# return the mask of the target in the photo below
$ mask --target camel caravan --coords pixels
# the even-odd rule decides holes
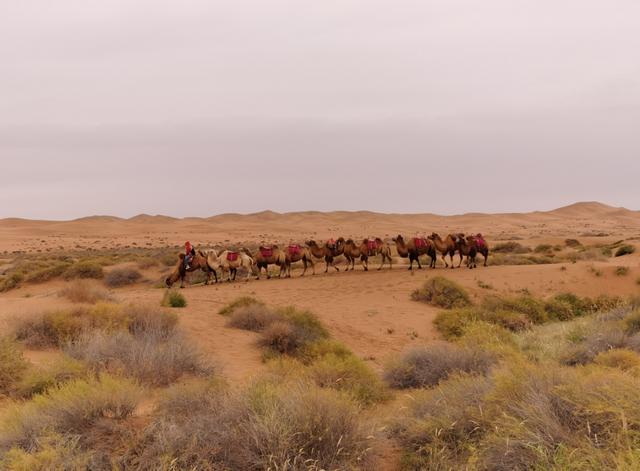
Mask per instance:
[[[477,267],[476,259],[478,254],[483,255],[483,266],[487,266],[489,247],[482,234],[466,235],[464,233],[448,234],[443,238],[435,232],[425,237],[410,237],[405,239],[402,235],[392,238],[390,243],[380,238],[369,238],[361,240],[345,239],[341,237],[320,243],[310,239],[303,244],[291,243],[282,249],[277,245],[260,245],[254,253],[245,248],[238,250],[205,250],[195,251],[187,241],[187,253],[180,254],[174,270],[165,280],[167,287],[171,287],[179,280],[183,289],[187,274],[199,271],[206,273],[205,285],[225,279],[230,282],[236,280],[238,269],[246,272],[246,282],[253,276],[257,280],[262,278],[263,270],[267,279],[273,277],[269,267],[275,267],[278,273],[277,278],[292,278],[292,264],[302,262],[303,271],[300,276],[304,276],[310,267],[315,276],[315,263],[324,262],[326,274],[331,267],[338,273],[337,259],[342,256],[346,261],[345,271],[355,271],[358,259],[364,271],[369,271],[369,258],[380,257],[380,265],[376,270],[382,270],[386,264],[389,269],[393,268],[392,247],[398,256],[409,260],[409,270],[413,270],[414,261],[420,270],[422,267],[420,257],[427,256],[430,268],[436,268],[439,256],[445,268],[460,268],[463,262],[470,270]],[[453,257],[459,253],[459,260],[456,266]]]

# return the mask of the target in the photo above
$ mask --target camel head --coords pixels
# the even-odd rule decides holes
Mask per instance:
[[[427,236],[428,239],[433,240],[441,240],[440,235],[434,232],[429,236]]]
[[[165,283],[168,288],[171,288],[173,284],[185,274],[184,261],[185,255],[181,253],[179,256],[179,261],[176,265],[173,272],[165,279]]]
[[[313,240],[309,240],[305,242],[305,245],[308,247],[317,247],[317,243]]]

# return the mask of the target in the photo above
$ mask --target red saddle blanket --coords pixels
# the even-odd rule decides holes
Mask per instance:
[[[226,257],[227,261],[229,261],[233,262],[237,260],[239,255],[239,253],[237,252],[228,252]]]
[[[482,249],[486,248],[486,243],[484,239],[476,237],[475,240],[477,248]]]
[[[269,247],[260,247],[260,252],[263,258],[269,258],[273,256],[273,248]]]
[[[414,243],[415,247],[419,249],[421,248],[425,248],[429,245],[427,240],[423,238],[414,238]]]
[[[375,253],[377,251],[378,247],[378,242],[375,240],[368,240],[367,243],[367,248],[370,255]]]
[[[301,250],[300,246],[298,245],[290,245],[288,248],[289,253],[291,256],[298,255],[300,254]]]

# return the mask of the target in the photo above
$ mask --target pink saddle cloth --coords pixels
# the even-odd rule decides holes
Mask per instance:
[[[269,247],[260,247],[260,252],[263,258],[269,258],[273,256],[273,248]]]
[[[237,261],[239,254],[238,252],[228,252],[226,257],[227,261],[233,262]]]
[[[418,249],[427,247],[429,245],[427,240],[423,238],[414,238],[414,244],[417,249],[418,247]]]
[[[301,249],[299,245],[290,245],[288,248],[289,254],[292,256],[299,255],[301,251]]]

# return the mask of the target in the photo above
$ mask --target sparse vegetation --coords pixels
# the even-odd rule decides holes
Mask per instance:
[[[174,308],[183,308],[187,306],[187,301],[183,294],[178,291],[171,289],[165,291],[161,304],[162,306]]]
[[[82,279],[102,279],[104,275],[103,267],[99,264],[95,262],[85,261],[81,261],[70,266],[64,270],[64,278],[68,280],[81,278]]]
[[[617,249],[615,253],[615,257],[618,257],[627,255],[631,254],[635,252],[635,247],[631,245],[623,245]]]
[[[468,295],[464,289],[456,283],[446,278],[439,276],[428,279],[423,287],[413,292],[411,296],[413,300],[424,302],[447,309],[464,307],[470,305],[470,300]]]
[[[16,385],[21,379],[28,365],[22,354],[20,347],[10,337],[0,337],[0,397],[13,391]]]
[[[530,248],[526,247],[519,243],[514,241],[508,241],[510,242],[499,243],[494,246],[492,250],[495,255],[495,253],[500,254],[508,253],[515,254],[522,254],[531,252]]]
[[[220,309],[218,313],[225,316],[231,315],[235,310],[242,307],[246,307],[253,304],[264,305],[264,303],[252,297],[246,296],[238,298]]]
[[[68,283],[59,293],[59,295],[65,297],[75,303],[84,303],[93,304],[99,301],[111,301],[112,299],[109,293],[101,287],[97,286],[86,280],[79,280]]]
[[[140,272],[133,268],[127,267],[117,268],[112,270],[107,273],[104,279],[104,282],[108,287],[113,288],[125,286],[133,284],[139,281],[142,277]]]
[[[27,371],[19,382],[16,387],[15,396],[23,398],[29,398],[35,395],[45,393],[46,391],[59,386],[69,381],[86,377],[88,371],[87,367],[83,363],[65,356],[64,357],[45,367],[32,367]]]
[[[616,267],[614,272],[616,276],[624,276],[628,275],[629,271],[629,267],[625,266],[619,266],[617,267]]]
[[[235,308],[230,315],[227,325],[235,328],[257,332],[260,332],[276,321],[283,318],[272,311],[262,304],[256,303],[252,303],[245,306]]]

